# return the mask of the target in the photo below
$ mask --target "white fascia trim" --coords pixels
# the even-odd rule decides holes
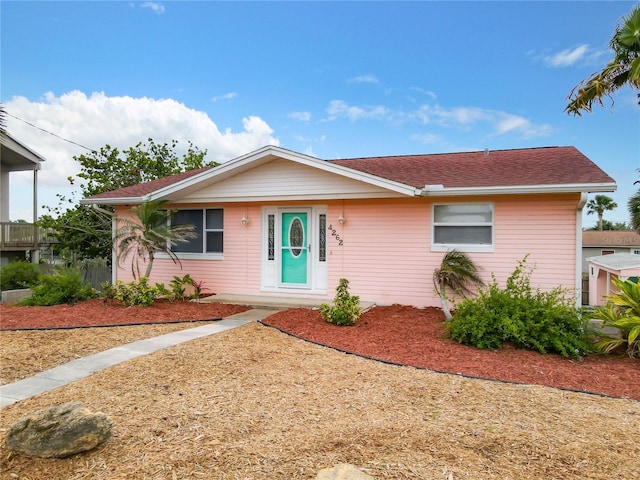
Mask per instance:
[[[582,217],[583,209],[587,202],[588,198],[588,193],[584,192],[581,195],[576,211],[576,241],[575,264],[575,288],[576,296],[575,300],[577,309],[581,308],[582,304],[582,259],[583,255],[582,250]]]
[[[121,205],[138,204],[144,202],[145,200],[149,200],[149,198],[145,196],[146,197],[129,197],[115,198],[93,199],[82,199],[78,202],[83,205]]]
[[[32,149],[23,144],[6,132],[3,132],[0,136],[0,143],[19,155],[25,159],[33,163],[38,165],[37,169],[41,169],[39,163],[45,161],[44,157],[36,152]]]
[[[590,183],[586,184],[533,185],[494,187],[455,187],[449,188],[437,186],[423,188],[418,190],[417,194],[423,196],[448,196],[483,195],[520,194],[564,193],[606,192],[615,192],[617,187],[615,183]]]

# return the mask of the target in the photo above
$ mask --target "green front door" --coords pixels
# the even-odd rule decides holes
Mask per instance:
[[[308,262],[309,254],[308,249],[309,245],[308,236],[308,212],[281,212],[281,283],[293,286],[304,286],[308,285]]]

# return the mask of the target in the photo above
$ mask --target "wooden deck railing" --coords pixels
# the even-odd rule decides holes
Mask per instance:
[[[57,243],[57,239],[55,238],[51,229],[47,229],[28,223],[0,222],[0,250],[16,250],[37,249],[42,246]]]

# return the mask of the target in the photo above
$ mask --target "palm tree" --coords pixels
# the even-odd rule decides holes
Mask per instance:
[[[587,208],[587,214],[597,213],[598,217],[598,230],[601,231],[603,230],[603,215],[604,211],[610,211],[614,209],[618,206],[613,200],[613,199],[603,194],[599,194],[594,197],[596,198],[589,201],[586,206]]]
[[[640,89],[640,5],[635,5],[627,16],[623,17],[610,42],[610,46],[614,53],[614,57],[601,71],[596,72],[573,88],[568,97],[570,101],[565,108],[565,112],[581,117],[581,111],[591,112],[594,101],[604,107],[603,97],[612,98],[611,94],[627,83],[633,88]],[[640,93],[638,93],[638,102],[640,105]]]
[[[467,254],[458,251],[454,249],[446,253],[439,268],[434,271],[433,278],[435,289],[441,299],[443,311],[447,320],[451,320],[452,316],[448,305],[447,292],[448,288],[454,293],[466,297],[466,294],[471,293],[470,287],[473,285],[481,286],[485,284],[478,275],[478,268]]]
[[[134,254],[132,262],[132,273],[135,279],[140,277],[138,264],[139,258],[148,261],[144,277],[149,278],[156,252],[162,252],[166,254],[176,263],[181,264],[179,258],[170,248],[173,243],[184,242],[197,237],[193,225],[179,225],[175,226],[169,225],[170,211],[163,208],[166,201],[147,201],[131,208],[130,212],[134,214],[134,219],[126,218],[117,218],[123,225],[116,231],[116,238],[118,251],[117,258],[120,265],[129,255]]]
[[[631,216],[631,228],[640,234],[640,188],[633,197],[631,197],[628,202],[628,209]]]

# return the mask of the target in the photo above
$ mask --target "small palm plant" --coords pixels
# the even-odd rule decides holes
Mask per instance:
[[[607,296],[608,303],[596,309],[592,318],[603,320],[602,327],[608,326],[618,328],[622,334],[619,338],[605,338],[599,341],[596,346],[602,353],[609,353],[618,347],[627,344],[627,354],[632,357],[640,357],[640,284],[632,281],[624,281],[616,277],[612,282],[618,291]]]
[[[478,273],[479,269],[467,254],[458,251],[454,249],[446,253],[439,268],[434,271],[433,280],[436,293],[440,296],[442,304],[442,309],[448,321],[452,319],[452,315],[449,308],[447,290],[464,297],[471,292],[471,285],[481,286],[485,284],[480,278]]]
[[[124,218],[117,218],[123,225],[117,230],[115,238],[118,246],[118,263],[120,264],[131,254],[135,255],[132,262],[132,273],[135,279],[141,277],[138,266],[139,258],[147,262],[146,272],[142,277],[149,278],[153,264],[156,252],[166,253],[174,262],[181,265],[179,258],[171,249],[171,245],[180,242],[184,242],[197,237],[193,225],[169,225],[169,220],[171,212],[163,207],[166,201],[147,201],[129,210],[135,215],[134,219]]]

